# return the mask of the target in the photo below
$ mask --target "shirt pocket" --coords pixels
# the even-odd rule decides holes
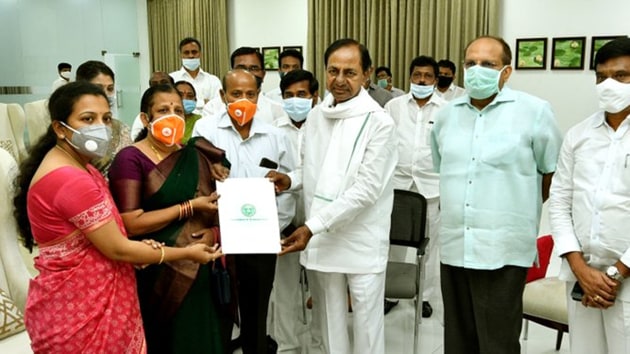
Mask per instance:
[[[519,134],[504,134],[500,135],[491,135],[485,136],[483,141],[481,158],[484,163],[495,166],[508,165],[517,162],[522,151],[521,138]]]
[[[617,176],[612,176],[612,192],[617,195],[618,195],[624,199],[630,198],[630,150],[620,155],[617,159]]]

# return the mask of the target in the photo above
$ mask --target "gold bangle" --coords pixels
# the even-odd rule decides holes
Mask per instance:
[[[194,209],[192,205],[192,201],[190,200],[186,201],[188,202],[190,213],[189,217],[192,217],[194,214]]]
[[[182,220],[183,216],[183,209],[181,204],[177,205],[179,206],[179,216],[178,220]]]
[[[159,262],[156,264],[162,264],[164,260],[165,256],[165,251],[163,246],[161,247],[160,248],[161,252],[161,256]]]

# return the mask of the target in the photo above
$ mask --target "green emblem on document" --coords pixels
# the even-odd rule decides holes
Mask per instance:
[[[244,204],[241,208],[241,210],[242,214],[246,217],[253,217],[256,213],[256,209],[254,205],[250,204]]]

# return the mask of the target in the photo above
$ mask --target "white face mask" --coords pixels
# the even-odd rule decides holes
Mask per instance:
[[[68,80],[70,79],[71,73],[70,71],[62,71],[61,73],[60,71],[60,76],[65,79]]]
[[[182,64],[184,67],[185,68],[190,71],[194,71],[198,69],[200,66],[200,58],[193,58],[187,59],[189,58],[185,58],[183,59],[182,60]]]
[[[434,85],[420,85],[412,83],[410,83],[410,91],[415,99],[423,99],[428,97],[433,94],[434,90]]]
[[[611,113],[617,113],[630,106],[630,83],[622,83],[611,78],[608,78],[595,86],[599,99],[599,107],[605,111]]]

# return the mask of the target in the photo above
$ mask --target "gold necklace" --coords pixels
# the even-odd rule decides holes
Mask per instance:
[[[151,149],[156,155],[158,159],[158,161],[162,161],[163,159],[163,158],[156,148],[155,148],[153,144],[149,143]]]

